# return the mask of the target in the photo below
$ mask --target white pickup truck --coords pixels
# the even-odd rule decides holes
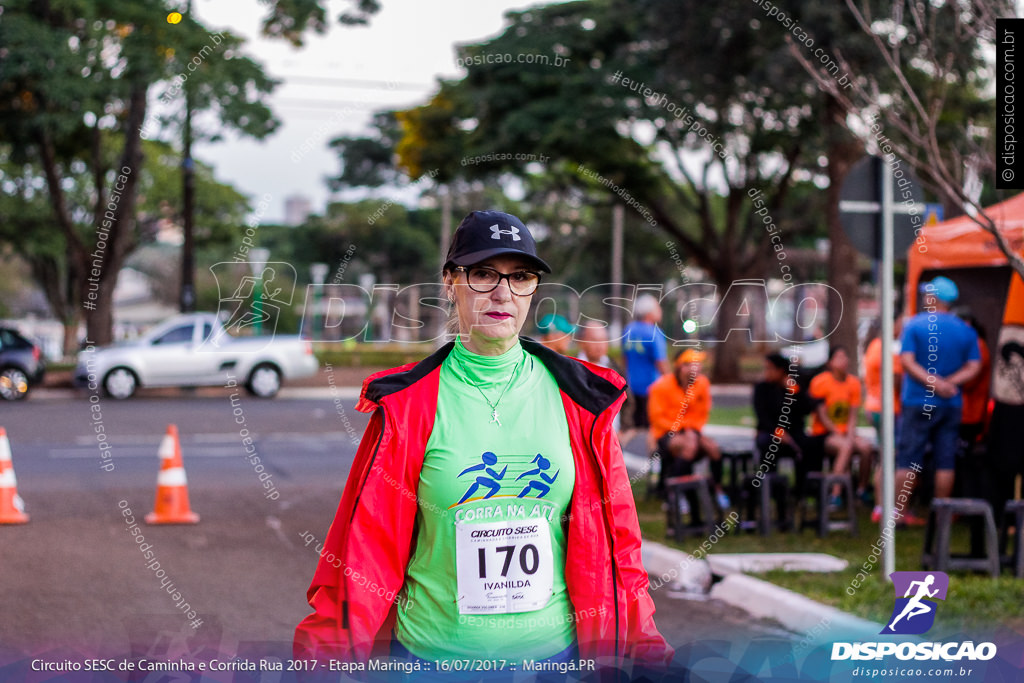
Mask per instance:
[[[77,386],[101,387],[108,396],[119,400],[131,397],[139,387],[180,387],[225,385],[231,376],[256,397],[269,398],[276,395],[284,379],[302,378],[315,374],[319,366],[310,342],[297,336],[273,336],[231,337],[215,314],[197,313],[177,316],[155,327],[137,339],[99,348],[88,348],[80,352],[74,378]]]

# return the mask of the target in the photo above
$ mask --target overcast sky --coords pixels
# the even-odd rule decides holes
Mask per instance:
[[[283,124],[273,136],[262,142],[231,137],[217,144],[196,145],[194,156],[213,165],[219,180],[229,182],[251,197],[254,208],[263,197],[268,208],[260,219],[265,224],[283,219],[285,197],[299,192],[311,198],[314,212],[322,212],[329,195],[323,178],[338,173],[337,157],[326,149],[326,142],[335,135],[365,132],[372,111],[386,107],[405,107],[421,103],[435,90],[437,76],[450,77],[461,75],[455,64],[454,44],[480,41],[502,32],[504,12],[546,3],[503,0],[383,0],[383,7],[367,27],[345,27],[334,21],[345,4],[335,0],[330,1],[332,27],[326,36],[308,35],[305,47],[296,49],[285,41],[259,37],[259,23],[265,11],[257,0],[193,0],[193,10],[204,24],[215,30],[225,28],[248,39],[245,53],[262,64],[268,74],[283,81],[272,96],[271,107]]]

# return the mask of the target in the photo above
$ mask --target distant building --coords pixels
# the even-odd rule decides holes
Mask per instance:
[[[304,223],[312,212],[312,207],[310,199],[304,195],[294,194],[285,198],[285,224],[292,227],[300,225]]]

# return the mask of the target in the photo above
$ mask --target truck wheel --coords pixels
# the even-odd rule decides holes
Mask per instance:
[[[117,367],[110,370],[105,376],[103,380],[103,387],[106,394],[114,399],[121,400],[129,398],[135,393],[138,385],[138,381],[136,376],[133,371],[125,367]]]
[[[272,398],[277,394],[281,387],[281,373],[274,365],[267,363],[261,363],[252,370],[248,378],[246,385],[248,392],[257,397],[262,398]]]

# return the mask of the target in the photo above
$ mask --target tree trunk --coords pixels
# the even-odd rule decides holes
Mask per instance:
[[[119,167],[114,171],[124,178],[112,184],[111,190],[120,194],[105,240],[105,248],[101,250],[96,241],[91,241],[92,251],[85,256],[81,265],[84,271],[91,274],[93,262],[98,256],[102,261],[97,288],[87,292],[86,315],[87,339],[98,346],[113,342],[113,295],[119,272],[127,256],[135,247],[136,220],[135,211],[138,180],[142,163],[141,130],[145,116],[148,85],[143,82],[135,82],[130,95],[128,115],[124,124],[125,145]],[[92,291],[96,294],[95,299],[89,296]]]
[[[849,240],[839,218],[839,200],[842,183],[852,165],[864,154],[863,145],[849,134],[839,121],[846,113],[834,98],[827,96],[826,107],[826,130],[829,186],[827,190],[827,222],[830,245],[828,264],[830,292],[828,301],[829,327],[834,327],[834,321],[838,320],[838,325],[828,340],[831,346],[841,345],[847,349],[850,360],[850,372],[858,375],[857,322],[859,272],[857,267],[858,253]]]
[[[62,318],[63,330],[63,344],[62,351],[64,358],[73,360],[79,351],[78,330],[81,320],[80,311],[76,310],[68,317]]]
[[[718,269],[713,275],[718,285],[719,302],[716,311],[716,339],[721,341],[716,344],[713,381],[723,383],[736,383],[744,381],[741,361],[744,353],[750,350],[752,344],[764,339],[765,317],[771,305],[765,281],[754,276],[752,269],[745,267],[739,272],[734,269]]]
[[[738,327],[741,319],[734,307],[720,306],[718,313],[716,331],[716,338],[725,340],[715,345],[714,364],[711,379],[713,383],[737,383],[742,381],[740,359],[747,346],[747,342],[741,331],[734,331],[726,337],[729,330]],[[719,286],[719,292],[724,295],[723,285],[727,291],[728,283]]]
[[[93,308],[89,310],[87,320],[87,339],[93,344],[99,346],[107,345],[113,342],[113,291],[116,280],[116,275],[109,286],[99,287],[97,299],[92,303]]]
[[[737,308],[729,298],[730,285],[737,275],[730,267],[721,267],[708,271],[716,286],[715,294],[718,301],[715,312],[713,341],[707,346],[714,350],[714,363],[710,379],[715,383],[737,383],[740,379],[740,368],[739,359],[746,345],[746,341],[739,332],[727,335],[729,330],[740,326]]]

